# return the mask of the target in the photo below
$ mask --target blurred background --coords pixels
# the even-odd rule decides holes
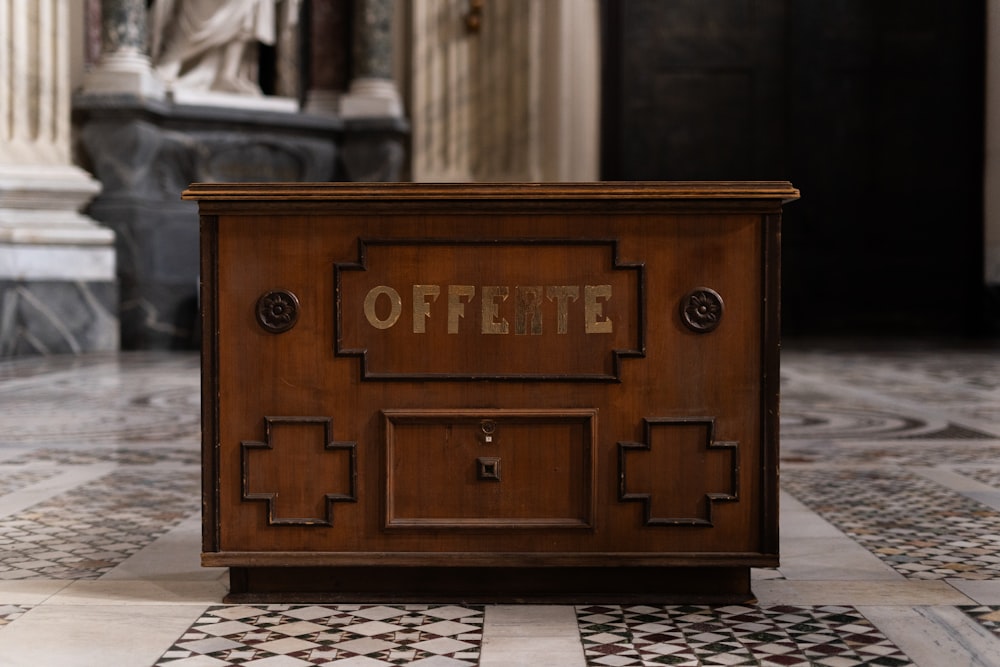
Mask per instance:
[[[197,348],[198,222],[195,204],[179,200],[182,189],[195,181],[401,181],[788,180],[801,190],[802,199],[785,207],[783,230],[783,332],[789,336],[996,338],[1000,333],[1000,117],[1000,0],[889,0],[292,0],[0,0],[0,357],[140,349]]]

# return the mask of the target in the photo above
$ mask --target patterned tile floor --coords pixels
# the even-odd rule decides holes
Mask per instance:
[[[214,664],[264,664],[268,660],[279,665],[278,658],[284,656],[283,664],[319,665],[336,664],[350,665],[409,664],[471,666],[478,665],[483,626],[483,608],[448,605],[365,606],[361,605],[317,606],[269,605],[265,606],[213,606],[163,655],[157,665],[183,665],[192,663],[207,664],[204,656],[220,661]]]
[[[930,579],[960,578],[981,580],[1000,579],[1000,512],[962,494],[943,488],[940,484],[904,470],[872,469],[795,471],[784,480],[785,490],[802,499],[814,510],[904,576],[911,578]]]
[[[191,501],[200,491],[198,470],[149,472],[125,467],[89,483],[0,520],[0,579],[25,579],[38,577],[68,580],[97,578],[162,535],[190,514]]]
[[[623,666],[634,665],[696,665],[709,664],[740,665],[913,665],[911,661],[857,610],[847,606],[729,606],[711,607],[679,605],[662,607],[638,606],[594,606],[577,608],[581,636],[589,663],[595,665]]]
[[[782,360],[782,565],[753,572],[757,603],[750,605],[524,605],[221,605],[229,581],[226,570],[199,567],[199,359],[193,354],[131,353],[0,362],[0,667],[151,666],[206,667],[223,665],[377,667],[412,664],[427,667],[493,666],[750,665],[850,667],[855,665],[1000,666],[1000,346],[901,344],[874,346],[838,340],[833,346],[786,340]]]

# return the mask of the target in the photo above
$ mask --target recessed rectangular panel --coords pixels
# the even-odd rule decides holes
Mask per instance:
[[[432,410],[398,411],[383,411],[386,441],[386,528],[590,528],[593,524],[593,484],[597,410],[535,411],[495,410]]]
[[[542,240],[468,241],[359,241],[359,263],[336,265],[337,354],[360,356],[364,379],[532,379],[617,381],[619,357],[643,355],[642,266],[619,264],[615,241]]]

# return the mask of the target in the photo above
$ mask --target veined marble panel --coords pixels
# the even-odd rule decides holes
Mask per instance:
[[[43,280],[68,281],[115,281],[115,252],[110,246],[104,247],[62,245],[36,245],[20,244],[16,245],[0,244],[0,280],[28,281]]]
[[[94,352],[118,350],[119,344],[119,331],[117,313],[118,294],[117,283],[106,281],[61,281],[57,280],[29,281],[0,279],[0,358],[26,355]]]

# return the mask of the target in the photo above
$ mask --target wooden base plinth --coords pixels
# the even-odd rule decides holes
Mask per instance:
[[[746,567],[701,567],[679,568],[640,567],[493,568],[399,567],[233,567],[230,571],[231,589],[225,603],[397,602],[530,603],[595,604],[600,603],[745,603],[755,600],[750,588],[750,569]]]

